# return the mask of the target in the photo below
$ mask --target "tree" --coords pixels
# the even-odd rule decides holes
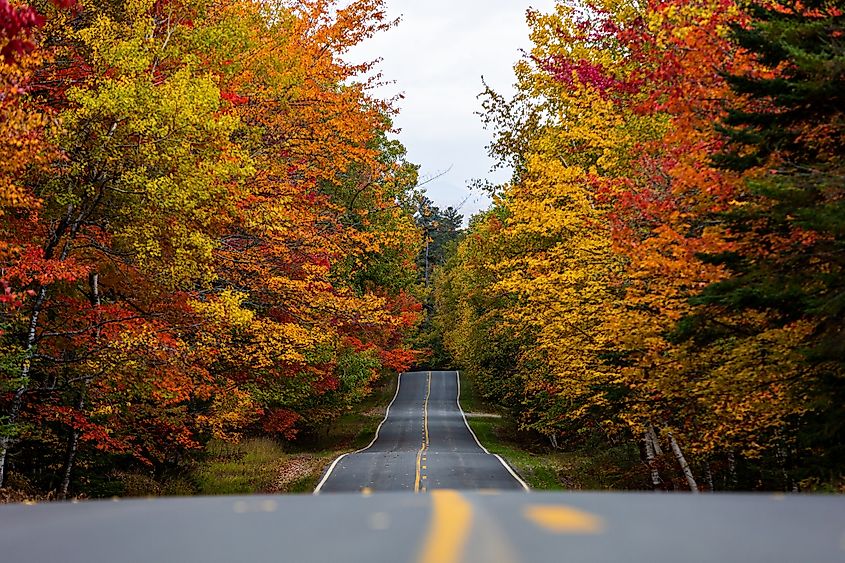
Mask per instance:
[[[724,152],[713,154],[714,162],[728,169],[742,171],[748,178],[745,196],[722,218],[738,240],[734,251],[710,256],[711,261],[726,266],[731,277],[707,288],[698,301],[705,310],[689,321],[691,337],[697,340],[735,341],[735,346],[771,365],[774,354],[790,357],[790,369],[778,369],[777,388],[794,407],[775,430],[781,452],[791,450],[808,465],[796,471],[795,479],[824,480],[829,469],[843,460],[842,389],[844,355],[842,261],[845,227],[842,184],[845,143],[842,114],[845,77],[839,64],[845,53],[836,38],[843,34],[842,8],[839,2],[810,2],[800,6],[784,2],[750,5],[751,24],[733,27],[733,37],[759,64],[759,70],[727,75],[728,82],[740,98],[722,122],[729,144]],[[756,322],[738,323],[729,330],[712,328],[705,315],[715,309]]]
[[[416,221],[419,228],[423,231],[425,239],[425,246],[417,260],[418,267],[422,270],[424,287],[429,286],[432,271],[437,266],[445,263],[447,248],[449,244],[459,239],[463,225],[463,216],[453,206],[442,210],[438,207],[425,195],[420,194],[417,199]]]
[[[370,66],[345,63],[340,56],[352,45],[387,27],[380,1],[361,0],[340,8],[329,2],[270,3],[234,0],[217,3],[120,1],[108,3],[81,2],[73,12],[37,3],[45,28],[28,38],[41,54],[26,69],[27,89],[17,93],[35,117],[28,130],[42,129],[49,152],[36,142],[8,174],[27,198],[3,216],[2,233],[12,251],[3,254],[3,278],[13,291],[3,311],[2,356],[3,468],[38,478],[37,486],[67,494],[75,467],[117,463],[161,470],[176,464],[211,438],[235,439],[249,431],[293,439],[299,431],[326,423],[361,398],[384,369],[404,370],[416,356],[405,342],[421,311],[410,291],[419,239],[407,203],[417,172],[398,143],[387,139],[393,108],[370,95],[371,83],[355,78]]]
[[[826,180],[819,171],[837,170],[842,145],[838,135],[840,82],[837,46],[839,9],[830,3],[744,9],[745,4],[718,1],[592,2],[579,6],[560,4],[552,14],[529,13],[534,49],[517,67],[517,96],[510,101],[487,89],[485,100],[486,122],[494,127],[493,155],[515,167],[511,185],[503,187],[496,212],[478,220],[439,279],[443,321],[461,323],[464,336],[452,335],[455,358],[486,382],[487,394],[513,408],[525,425],[553,435],[569,426],[640,439],[656,486],[662,483],[655,457],[671,450],[690,489],[699,489],[695,473],[724,467],[726,484],[736,482],[736,460],[741,457],[765,486],[790,487],[790,478],[782,479],[793,444],[808,420],[835,412],[825,405],[839,377],[831,361],[839,343],[837,235],[840,200],[835,172]],[[478,353],[485,342],[496,342],[486,352],[501,352],[496,363]],[[487,317],[506,324],[511,334],[499,336]],[[509,360],[519,366],[518,374],[499,365]],[[806,110],[827,93],[830,100]]]

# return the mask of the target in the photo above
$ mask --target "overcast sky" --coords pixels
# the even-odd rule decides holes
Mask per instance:
[[[477,96],[483,89],[481,76],[498,91],[510,92],[514,79],[512,68],[520,56],[520,49],[531,48],[524,14],[529,7],[550,12],[555,0],[386,0],[389,16],[403,18],[397,27],[370,40],[349,55],[350,62],[382,58],[380,67],[385,79],[395,81],[380,92],[383,97],[404,94],[396,124],[401,130],[399,137],[408,150],[409,160],[421,165],[423,178],[450,171],[426,186],[429,196],[441,207],[464,205],[460,208],[466,217],[490,205],[484,194],[468,190],[468,184],[475,178],[487,178],[500,181],[508,178],[506,173],[490,174],[492,162],[486,155],[486,147],[492,135],[483,129],[480,118],[476,114],[481,108]]]

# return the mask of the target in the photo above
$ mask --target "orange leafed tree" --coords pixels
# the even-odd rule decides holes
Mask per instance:
[[[800,175],[794,163],[821,153],[835,163],[836,125],[812,123],[813,111],[804,123],[788,92],[780,98],[770,93],[785,79],[794,92],[833,91],[838,76],[833,66],[810,63],[838,55],[823,46],[839,33],[840,9],[828,1],[796,6],[704,0],[560,3],[552,14],[528,13],[534,49],[517,65],[517,95],[512,101],[488,90],[485,99],[487,123],[495,127],[493,154],[514,166],[514,179],[501,188],[495,210],[475,220],[474,229],[439,277],[442,326],[455,357],[481,380],[486,394],[514,410],[522,424],[549,437],[552,443],[580,443],[586,436],[607,436],[612,443],[634,436],[651,468],[651,485],[665,487],[659,469],[674,461],[689,489],[698,489],[696,475],[713,475],[718,468],[727,483],[737,482],[737,459],[786,474],[808,420],[830,420],[832,400],[822,393],[840,370],[829,361],[839,335],[831,282],[838,267],[827,258],[836,247],[834,209],[839,199],[826,174],[835,165],[814,163],[801,172],[811,177],[798,191],[792,181]],[[814,257],[806,256],[802,275],[787,274],[785,264],[800,262],[801,249],[818,249]],[[822,103],[816,111],[834,124],[840,113]],[[773,133],[771,123],[790,122],[787,132]],[[726,152],[735,162],[757,162],[749,166],[725,166]],[[806,31],[784,31],[807,17]],[[740,122],[745,127],[730,136],[726,123]],[[818,305],[785,304],[783,295]],[[808,202],[819,204],[817,219],[811,221]],[[758,28],[743,48],[736,39]],[[795,486],[791,476],[778,486]]]
[[[331,2],[146,1],[103,3],[83,1],[70,12],[43,5],[44,29],[31,38],[45,53],[26,70],[30,86],[20,99],[33,108],[31,130],[43,135],[43,115],[51,117],[50,153],[32,148],[14,172],[20,197],[3,219],[3,238],[15,251],[4,254],[4,279],[19,290],[15,308],[4,309],[3,414],[4,468],[8,451],[17,450],[13,471],[26,474],[33,459],[51,459],[52,481],[40,485],[67,494],[78,459],[132,459],[159,469],[213,438],[235,439],[247,432],[269,433],[290,439],[333,418],[365,394],[384,369],[405,369],[416,355],[404,345],[421,309],[410,293],[413,280],[406,273],[421,241],[404,201],[417,178],[400,145],[389,139],[391,106],[370,95],[370,82],[355,78],[370,67],[342,61],[348,48],[387,26],[379,2],[361,1],[340,9]]]

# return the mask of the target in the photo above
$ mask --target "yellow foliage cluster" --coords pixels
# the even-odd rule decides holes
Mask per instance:
[[[474,220],[473,227],[437,279],[438,324],[456,361],[477,376],[484,394],[517,412],[524,425],[552,437],[574,438],[592,428],[610,436],[644,436],[651,427],[703,460],[723,456],[764,457],[785,447],[788,427],[812,410],[808,386],[827,368],[809,367],[802,349],[819,327],[811,320],[782,321],[773,311],[740,312],[702,299],[704,290],[730,278],[726,264],[707,258],[758,247],[777,249],[784,242],[752,240],[732,231],[720,215],[751,200],[749,182],[759,170],[741,174],[716,167],[712,158],[722,147],[723,135],[714,125],[725,117],[725,107],[739,101],[720,72],[753,67],[754,62],[728,40],[729,26],[743,17],[739,4],[707,1],[663,3],[593,2],[595,26],[584,24],[591,11],[561,2],[552,14],[529,13],[534,45],[530,58],[517,63],[517,97],[507,104],[493,93],[486,108],[499,128],[493,151],[516,166],[512,183],[501,188],[493,209]]]

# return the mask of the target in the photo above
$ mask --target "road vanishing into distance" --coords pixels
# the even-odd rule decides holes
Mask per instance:
[[[437,489],[470,490],[492,489],[499,490],[529,490],[527,486],[502,458],[491,454],[480,444],[468,425],[459,403],[460,381],[458,372],[434,372],[403,373],[399,378],[396,394],[371,444],[355,453],[341,456],[330,466],[315,492],[372,492],[405,491],[424,492]]]
[[[557,493],[526,492],[526,485],[504,460],[488,453],[472,434],[458,401],[460,383],[457,372],[402,373],[392,405],[370,446],[334,460],[313,495],[131,500],[0,506],[0,562],[20,563],[60,561],[64,563],[278,563],[356,562],[379,563],[531,563],[538,562],[593,563],[820,563],[845,562],[845,502],[841,496],[762,494]]]

